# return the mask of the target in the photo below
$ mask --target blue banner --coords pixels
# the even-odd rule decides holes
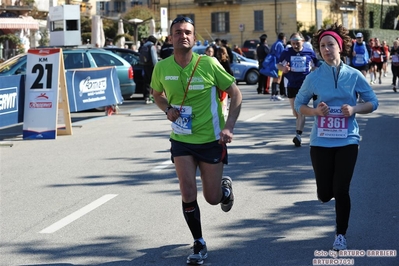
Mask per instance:
[[[74,112],[108,106],[118,104],[124,102],[121,93],[119,80],[117,75],[116,68],[112,67],[104,67],[102,68],[79,69],[73,70],[66,70],[66,79],[70,112]]]
[[[24,76],[20,75],[15,75],[13,76],[1,76],[0,79],[0,127],[8,126],[16,124],[23,122],[23,116],[24,94]]]

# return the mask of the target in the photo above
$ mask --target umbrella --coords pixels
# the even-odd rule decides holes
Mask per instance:
[[[118,23],[118,28],[117,35],[122,35],[124,34],[123,21],[121,18]],[[116,46],[122,48],[124,48],[125,42],[125,37],[122,37],[118,39]]]
[[[103,22],[101,17],[97,15],[94,15],[92,18],[92,28],[91,43],[97,47],[103,47],[105,42],[105,36],[103,28]]]

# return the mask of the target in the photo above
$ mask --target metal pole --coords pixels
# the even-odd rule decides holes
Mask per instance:
[[[318,25],[318,21],[317,8],[317,0],[314,0],[315,16],[315,22],[316,30],[318,30],[321,26],[322,25]]]

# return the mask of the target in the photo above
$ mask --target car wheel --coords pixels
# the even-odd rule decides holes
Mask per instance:
[[[253,85],[258,83],[259,76],[259,72],[257,70],[253,69],[251,70],[249,70],[246,75],[245,80],[248,86],[249,85]]]

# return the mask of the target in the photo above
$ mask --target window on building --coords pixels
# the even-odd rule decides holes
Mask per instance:
[[[229,12],[217,12],[215,13],[211,13],[211,29],[212,33],[226,33],[230,32],[230,25],[229,16]]]
[[[58,31],[64,31],[64,20],[59,20],[55,21],[52,21],[51,23],[50,30],[51,32]]]
[[[263,24],[264,26],[263,10],[255,10],[254,13],[254,30],[257,31],[264,31],[264,29]]]
[[[110,7],[109,9],[109,3],[111,2],[100,1],[96,3],[96,14],[99,15],[108,15],[109,11]]]
[[[143,2],[141,1],[136,0],[129,2],[131,3],[131,7],[142,5],[143,5]]]
[[[114,4],[114,11],[120,13],[122,13],[126,12],[126,4],[123,0],[123,2],[119,1],[115,1]]]

